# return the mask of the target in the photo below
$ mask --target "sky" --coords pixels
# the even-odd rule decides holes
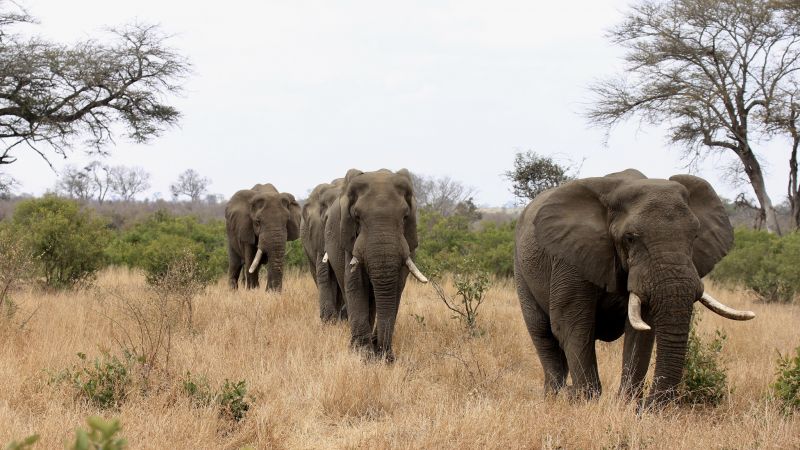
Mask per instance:
[[[182,95],[170,100],[184,114],[179,126],[148,144],[133,144],[120,136],[105,164],[139,166],[151,173],[152,188],[141,197],[169,198],[169,184],[190,167],[212,180],[209,192],[229,197],[240,189],[267,182],[302,199],[316,185],[344,175],[347,170],[407,169],[426,176],[449,176],[474,189],[476,205],[503,206],[515,201],[503,173],[512,167],[515,153],[530,150],[580,167],[580,176],[598,176],[632,167],[655,179],[688,172],[680,149],[667,144],[663,130],[633,121],[614,128],[606,140],[606,130],[590,127],[583,114],[591,103],[590,82],[621,72],[622,50],[610,44],[604,34],[621,19],[629,1],[530,2],[526,0],[380,1],[270,0],[259,2],[231,0],[204,7],[204,2],[139,0],[131,2],[100,0],[24,0],[20,1],[41,23],[32,29],[41,36],[66,43],[104,35],[104,28],[135,22],[159,24],[171,36],[169,44],[190,59],[193,68]],[[35,153],[18,151],[18,162],[2,168],[21,183],[19,191],[38,195],[53,189],[58,175]],[[788,151],[786,145],[765,144],[760,154],[766,172],[767,188],[775,204],[785,199]],[[729,156],[708,157],[693,173],[707,178],[721,195],[732,198],[745,188],[733,186],[721,177]],[[91,160],[79,147],[66,159],[52,158],[57,171],[69,164],[79,166]]]

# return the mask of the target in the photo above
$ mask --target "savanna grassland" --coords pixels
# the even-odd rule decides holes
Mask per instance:
[[[522,320],[513,284],[496,280],[478,316],[483,335],[469,338],[429,286],[410,281],[402,299],[395,337],[397,361],[392,365],[366,361],[348,349],[349,331],[346,324],[324,325],[317,318],[316,288],[308,274],[289,273],[282,294],[249,291],[230,292],[221,281],[195,298],[191,328],[182,321],[159,359],[161,366],[136,377],[148,379],[147,387],[134,388],[118,406],[102,409],[86,401],[71,385],[54,375],[83,363],[75,354],[82,352],[90,362],[104,354],[121,355],[125,332],[135,337],[139,330],[118,302],[138,302],[150,295],[142,274],[121,269],[106,269],[91,289],[51,294],[27,287],[13,294],[18,309],[13,322],[4,316],[0,326],[0,444],[38,432],[42,438],[35,448],[63,448],[89,415],[120,418],[130,448],[533,448],[800,448],[800,417],[783,415],[768,399],[778,351],[786,354],[800,344],[800,306],[756,303],[748,294],[711,285],[707,290],[729,305],[757,312],[755,321],[731,322],[704,311],[698,327],[707,336],[718,328],[729,335],[723,351],[731,393],[719,407],[681,407],[637,416],[634,406],[618,402],[615,393],[619,380],[622,341],[598,345],[600,372],[605,392],[598,401],[572,403],[565,398],[543,398],[542,371]],[[187,371],[217,387],[227,380],[246,380],[249,410],[239,423],[219,414],[219,408],[194,402],[182,387]]]

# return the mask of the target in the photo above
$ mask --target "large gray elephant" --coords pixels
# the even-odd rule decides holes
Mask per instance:
[[[579,179],[542,193],[529,204],[518,221],[514,262],[516,284],[525,322],[544,370],[546,393],[555,393],[565,386],[569,371],[575,392],[590,397],[601,393],[595,351],[595,340],[612,341],[625,334],[620,394],[628,399],[643,400],[646,405],[659,405],[673,398],[684,367],[693,304],[698,301],[720,315],[735,320],[746,320],[755,317],[751,311],[738,311],[724,305],[705,293],[701,280],[728,251],[733,241],[732,228],[721,202],[712,187],[703,179],[689,175],[675,175],[668,180],[647,178],[637,170],[630,169],[602,177]],[[655,340],[658,348],[652,385],[647,398],[643,399],[643,386]]]
[[[236,192],[228,202],[225,210],[229,263],[229,286],[237,290],[241,269],[246,267],[245,282],[247,289],[258,288],[258,269],[266,263],[268,267],[267,289],[281,291],[284,259],[286,248],[286,242],[297,239],[299,235],[300,220],[300,208],[293,195],[288,193],[279,193],[272,184],[256,184],[253,188]]]
[[[339,198],[339,208],[329,208],[325,234],[325,246],[329,262],[340,285],[344,287],[351,332],[351,345],[356,348],[369,350],[373,355],[393,362],[392,338],[401,296],[409,271],[421,282],[428,282],[411,260],[417,246],[416,217],[416,202],[409,171],[402,169],[395,173],[385,169],[367,173],[352,168],[346,175]]]
[[[315,187],[304,204],[302,210],[301,238],[312,276],[318,288],[320,317],[323,322],[347,318],[347,313],[344,294],[331,268],[325,249],[325,227],[328,220],[328,211],[330,207],[339,208],[339,197],[344,180],[340,178],[330,183],[323,183]]]

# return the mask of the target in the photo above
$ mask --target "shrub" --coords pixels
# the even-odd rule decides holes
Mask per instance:
[[[85,353],[77,353],[78,357],[81,361],[81,365],[76,365],[51,377],[50,382],[57,384],[63,382],[67,382],[75,389],[77,397],[85,399],[92,404],[101,408],[118,408],[128,395],[132,382],[130,371],[131,362],[129,357],[127,361],[120,361],[117,357],[104,353],[100,358],[96,358],[92,363],[88,363]]]
[[[791,302],[800,290],[800,233],[793,233],[780,237],[766,232],[746,229],[736,229],[735,234],[735,244],[730,253],[717,264],[710,276],[715,280],[732,283],[740,283],[757,293],[765,301]]]
[[[0,255],[3,255],[0,259],[0,313],[5,313],[11,316],[14,309],[10,297],[10,295],[14,288],[28,277],[33,264],[31,257],[18,233],[15,233],[11,227],[0,224]]]
[[[721,355],[726,336],[722,331],[716,330],[713,338],[708,342],[704,342],[696,329],[700,319],[699,314],[695,311],[689,335],[686,360],[686,367],[679,390],[679,397],[683,403],[694,405],[719,405],[727,396],[728,391],[726,370],[723,365]]]
[[[241,380],[234,383],[226,379],[219,392],[215,392],[210,386],[206,378],[202,377],[197,378],[187,371],[186,375],[182,382],[183,391],[193,402],[197,406],[205,407],[215,403],[219,409],[220,416],[231,421],[238,422],[242,420],[250,408],[250,404],[247,398],[246,380]]]
[[[7,450],[30,450],[37,441],[38,443],[40,436],[36,434],[33,435],[29,436],[20,441],[13,441],[8,444],[5,448]]]
[[[97,416],[92,416],[87,419],[87,423],[89,427],[88,431],[81,429],[76,430],[76,438],[74,443],[71,448],[73,450],[123,450],[127,445],[126,440],[116,436],[122,429],[119,419],[107,420]]]
[[[474,336],[482,334],[477,325],[478,310],[484,300],[484,296],[490,285],[489,274],[478,268],[473,259],[464,259],[453,275],[453,280],[456,290],[455,297],[450,297],[445,291],[441,284],[435,280],[431,282],[434,289],[447,308],[456,313],[452,318],[461,320],[467,330]],[[438,279],[438,274],[434,272],[432,276]]]
[[[191,216],[174,217],[165,211],[161,210],[154,213],[151,217],[123,232],[107,247],[106,253],[111,264],[142,268],[149,274],[157,276],[162,275],[175,259],[182,256],[186,252],[190,252],[199,265],[203,266],[204,278],[210,279],[223,273],[227,267],[226,235],[224,220],[213,220],[207,223],[201,223],[198,218]]]
[[[221,389],[219,397],[220,413],[222,417],[238,422],[242,420],[250,408],[250,405],[246,397],[247,389],[245,380],[241,380],[235,383],[233,383],[226,379]]]
[[[69,288],[92,280],[97,271],[105,265],[104,249],[112,236],[105,222],[89,210],[83,209],[74,201],[48,195],[42,198],[22,201],[17,205],[12,221],[17,233],[22,236],[31,257],[36,259],[39,270],[44,277],[46,285],[55,288]]]
[[[777,364],[777,379],[772,385],[774,398],[778,400],[786,413],[796,410],[800,410],[800,347],[796,347],[794,357],[787,356],[785,357],[779,354]]]

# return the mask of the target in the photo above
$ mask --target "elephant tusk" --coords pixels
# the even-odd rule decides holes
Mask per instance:
[[[723,317],[734,320],[749,320],[755,318],[755,313],[751,311],[742,311],[734,309],[718,301],[705,292],[699,300],[704,306]]]
[[[329,258],[327,251],[323,256],[322,259],[322,263],[327,263]]]
[[[647,323],[645,323],[641,317],[641,300],[634,292],[630,292],[629,298],[628,311],[628,317],[631,324],[633,328],[639,331],[647,331],[652,329]]]
[[[349,264],[351,267],[351,273],[354,273],[356,270],[359,263],[359,261],[354,255]]]
[[[250,274],[254,273],[257,269],[262,257],[263,253],[261,249],[258,249],[255,256],[253,261],[248,271]]]
[[[414,263],[410,257],[408,257],[405,262],[406,266],[407,266],[411,273],[416,279],[422,283],[428,283],[428,279],[423,275]]]

